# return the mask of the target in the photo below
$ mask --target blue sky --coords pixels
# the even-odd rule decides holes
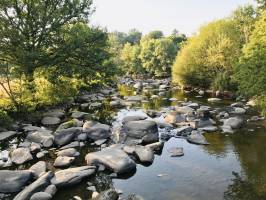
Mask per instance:
[[[162,30],[165,34],[169,34],[175,28],[181,32],[190,35],[195,32],[202,25],[215,19],[222,18],[229,15],[236,8],[241,5],[250,4],[254,4],[254,0],[94,0],[94,7],[96,8],[96,12],[91,16],[91,23],[95,25],[99,25],[106,28],[110,31],[114,31],[114,30],[126,32],[132,28],[136,28],[142,32],[146,33],[152,30]]]

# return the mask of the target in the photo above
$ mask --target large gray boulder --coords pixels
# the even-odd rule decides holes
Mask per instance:
[[[126,153],[130,154],[135,155],[140,162],[145,163],[152,163],[154,159],[154,153],[152,149],[151,148],[139,145],[133,145],[127,146],[127,145],[123,147],[123,149]]]
[[[54,137],[55,143],[56,145],[61,146],[65,145],[73,141],[75,137],[75,136],[79,135],[81,133],[82,129],[81,127],[73,127],[71,128],[59,130],[54,133]]]
[[[179,114],[176,112],[170,112],[172,113],[168,113],[165,117],[165,119],[164,119],[166,123],[174,124],[177,123],[185,122],[186,120],[184,116],[180,114]]]
[[[45,162],[44,161],[40,161],[30,167],[29,170],[32,171],[35,176],[36,177],[38,178],[39,177],[45,173],[47,168],[47,166]]]
[[[191,135],[188,136],[187,141],[194,144],[203,145],[207,145],[209,144],[203,135],[198,131],[192,131]]]
[[[54,137],[51,133],[51,131],[45,130],[41,131],[37,131],[29,133],[26,138],[28,141],[38,143],[44,146],[45,147],[50,147],[52,146],[54,141]]]
[[[103,150],[96,152],[90,153],[86,155],[85,159],[88,165],[103,165],[105,166],[116,173],[123,173],[128,172],[135,169],[136,168],[136,164],[135,163],[121,148],[117,147],[107,147],[109,148],[104,148]]]
[[[56,172],[54,177],[52,178],[51,183],[57,187],[63,187],[73,185],[80,183],[83,179],[95,173],[95,167],[93,166],[82,166],[84,167],[68,168],[70,169],[61,170]]]
[[[30,171],[25,170],[23,171],[18,171],[4,170],[0,170],[0,193],[11,193],[20,191],[23,187],[27,185],[29,181],[33,178],[33,173]]]
[[[30,199],[31,200],[48,200],[52,199],[52,196],[49,194],[45,192],[38,192],[34,194],[33,194]]]
[[[54,162],[54,166],[57,167],[66,167],[70,165],[75,159],[74,157],[60,156],[56,158]]]
[[[13,150],[11,154],[11,161],[16,164],[22,164],[33,159],[33,158],[30,152],[29,148],[18,148],[14,150]]]
[[[225,120],[224,119],[224,123],[223,126],[227,127],[231,127],[232,129],[236,129],[241,127],[243,125],[244,121],[242,118],[238,117],[231,117],[229,118]]]
[[[123,129],[125,133],[128,138],[136,139],[140,141],[140,143],[151,143],[155,142],[159,140],[158,128],[156,122],[147,120],[141,120],[139,121],[130,121],[124,124]]]
[[[124,117],[122,121],[123,125],[124,124],[130,121],[138,121],[147,119],[147,117],[145,116],[126,116],[128,117]]]
[[[51,117],[47,116],[49,117],[44,117],[41,121],[41,123],[45,126],[52,126],[60,124],[61,121],[60,118],[56,117]]]
[[[54,174],[51,172],[47,172],[39,178],[34,182],[28,186],[19,193],[17,194],[13,200],[29,200],[34,193],[40,192],[44,190],[49,184],[50,186],[50,181]]]
[[[74,148],[69,148],[67,149],[62,150],[58,152],[57,151],[57,156],[61,156],[76,157],[80,155],[80,153]]]
[[[0,142],[4,140],[6,140],[16,135],[18,133],[14,131],[7,131],[5,132],[0,132]]]
[[[85,124],[83,126],[83,132],[87,133],[87,137],[92,140],[97,141],[95,140],[105,139],[109,138],[111,134],[110,127],[109,125],[98,123],[88,125],[88,123],[92,123],[90,122],[85,122]]]

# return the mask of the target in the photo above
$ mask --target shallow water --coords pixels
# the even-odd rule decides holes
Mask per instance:
[[[265,149],[266,139],[266,127],[265,122],[257,122],[255,123],[248,123],[244,128],[233,134],[211,133],[206,133],[205,136],[210,145],[204,146],[190,144],[185,139],[173,138],[166,142],[162,151],[156,155],[153,164],[149,166],[145,166],[138,164],[136,171],[119,178],[112,179],[108,176],[108,172],[98,174],[94,177],[87,180],[76,186],[59,190],[54,199],[59,200],[65,200],[77,195],[86,200],[90,199],[91,193],[86,190],[86,181],[95,183],[98,191],[104,190],[113,186],[122,190],[125,196],[130,193],[135,193],[141,195],[147,200],[235,200],[266,200],[266,153]],[[165,106],[176,105],[176,102],[171,102],[161,98],[145,103],[139,103],[130,108],[132,110],[122,109],[111,110],[107,107],[93,114],[101,121],[111,123],[115,126],[124,115],[131,114],[135,112],[142,113],[141,109],[154,109],[159,110]],[[230,104],[230,101],[224,101],[219,104],[208,104],[205,98],[195,98],[193,94],[186,94],[179,91],[169,91],[165,97],[174,97],[181,101],[185,98],[191,101],[220,108]],[[185,156],[181,157],[171,157],[167,151],[170,147],[183,147]],[[119,86],[121,96],[133,95],[134,91],[131,87]],[[84,157],[87,152],[98,150],[94,148],[82,150],[81,158],[74,163],[77,165],[84,165]],[[52,163],[51,159],[49,156],[44,159]],[[254,113],[250,111],[247,116],[248,117]],[[144,94],[149,98],[151,94]]]

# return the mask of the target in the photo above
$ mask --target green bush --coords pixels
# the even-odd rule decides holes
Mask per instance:
[[[8,114],[7,113],[7,112],[1,109],[0,110],[0,127],[4,127],[6,128],[10,126],[12,122],[12,120]]]

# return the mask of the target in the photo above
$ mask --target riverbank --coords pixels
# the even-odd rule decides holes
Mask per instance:
[[[238,135],[240,131],[253,133],[257,131],[257,126],[263,126],[263,117],[255,115],[256,113],[245,101],[237,102],[221,99],[199,91],[181,91],[177,88],[173,88],[168,79],[158,80],[133,80],[125,79],[120,81],[118,88],[108,88],[93,94],[84,94],[75,99],[68,109],[59,109],[43,112],[40,119],[31,124],[19,124],[16,130],[0,133],[1,139],[1,154],[0,161],[1,169],[6,169],[11,171],[0,170],[0,174],[6,181],[0,185],[0,192],[6,193],[2,199],[22,198],[26,199],[35,198],[39,195],[54,196],[54,199],[79,199],[87,199],[97,195],[111,195],[113,199],[117,199],[120,192],[118,185],[125,179],[125,183],[130,185],[122,189],[126,191],[120,198],[135,199],[127,196],[131,193],[138,193],[130,183],[131,178],[139,177],[138,172],[141,167],[142,182],[149,181],[143,177],[149,175],[149,168],[157,167],[156,161],[166,157],[176,159],[169,162],[175,162],[180,158],[188,158],[187,163],[196,158],[190,156],[202,148],[217,149],[217,142],[211,137],[219,135],[223,138]],[[169,166],[162,165],[160,169],[161,173],[152,169],[154,177],[150,181],[155,178],[166,179],[165,186],[180,178],[163,171],[173,167],[170,163]],[[152,199],[153,194],[140,190],[141,195],[145,194],[145,199]],[[46,187],[58,189],[57,193],[49,191]],[[14,184],[13,191],[9,191],[7,185]],[[194,170],[189,163],[185,170]],[[64,189],[74,185],[73,189],[68,192]],[[14,176],[18,177],[17,182],[11,181]],[[142,166],[151,166],[143,169]],[[251,125],[253,130],[249,130]]]

